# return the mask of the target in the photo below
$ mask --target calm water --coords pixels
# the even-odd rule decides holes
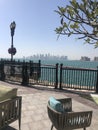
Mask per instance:
[[[72,60],[52,60],[46,59],[48,60],[41,60],[41,64],[52,65],[56,65],[54,64],[58,63],[60,64],[58,65],[63,64],[63,66],[67,66],[81,68],[90,68],[97,69],[98,65],[98,61],[86,61]],[[40,60],[32,60],[33,62],[37,62]],[[26,60],[26,61],[30,61],[31,60]],[[21,60],[20,59],[20,61],[21,61]]]
[[[50,64],[55,65],[57,63],[61,64],[62,62],[63,64],[63,66],[69,66],[83,68],[92,68],[97,69],[98,63],[98,62],[92,61],[82,61],[68,60],[63,61],[65,60],[41,60],[41,63],[44,64]]]

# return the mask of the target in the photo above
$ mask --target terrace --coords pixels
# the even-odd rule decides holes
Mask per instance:
[[[0,85],[9,86],[18,88],[18,95],[22,96],[22,111],[21,126],[21,130],[50,130],[51,124],[51,123],[48,117],[47,112],[47,103],[50,96],[55,96],[53,97],[60,98],[71,97],[72,99],[73,110],[75,111],[79,111],[92,110],[93,112],[92,122],[90,127],[87,128],[87,130],[97,130],[98,128],[98,105],[96,105],[96,103],[86,99],[82,98],[78,92],[76,94],[76,90],[75,92],[66,90],[64,91],[48,87],[40,86],[34,86],[30,87],[26,86],[25,87],[20,85],[10,84],[9,83],[0,81]],[[18,121],[13,122],[15,123],[10,124],[10,126],[3,130],[18,130]],[[91,92],[86,91],[86,93],[90,94]],[[82,130],[81,128],[80,130]]]

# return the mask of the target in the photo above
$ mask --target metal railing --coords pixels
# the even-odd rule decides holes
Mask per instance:
[[[89,69],[83,68],[67,67],[63,67],[62,63],[60,66],[60,88],[66,88],[77,89],[92,90],[96,91],[96,90],[98,86],[97,80],[98,76],[98,69]]]
[[[30,61],[28,64],[27,62],[12,64],[7,64],[4,62],[0,62],[0,80],[6,81],[5,80],[17,82],[23,84],[21,85],[26,85],[30,84],[32,85],[37,84],[47,86],[51,86],[55,88],[63,89],[66,88],[75,89],[88,90],[92,90],[98,93],[98,68],[94,69],[80,68],[70,67],[66,67],[61,64],[60,67],[58,63],[55,65],[44,65],[39,61],[38,63],[34,63]]]
[[[38,84],[41,84],[47,86],[54,86],[56,89],[58,86],[58,64],[54,65],[56,66],[52,65],[41,65],[41,75],[38,81]]]
[[[0,62],[0,80],[4,81],[8,81],[22,84],[23,85],[28,85],[29,83],[29,77],[33,76],[35,71],[36,71],[37,77],[40,78],[37,76],[40,76],[40,70],[39,72],[40,68],[40,59],[38,63],[30,62],[32,61],[28,62],[24,62],[26,61],[21,62],[17,61],[12,61],[14,62],[2,60]],[[33,68],[37,67],[36,68],[36,69]]]

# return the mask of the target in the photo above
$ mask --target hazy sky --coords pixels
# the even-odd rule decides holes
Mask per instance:
[[[98,56],[98,49],[94,49],[94,46],[85,44],[83,40],[76,40],[76,37],[72,37],[62,36],[57,41],[57,35],[54,30],[60,25],[60,20],[58,14],[57,14],[53,11],[56,10],[58,5],[63,5],[63,6],[67,4],[69,0],[0,0],[0,57],[3,58],[10,58],[10,54],[8,54],[8,47],[9,49],[11,45],[10,24],[10,23],[14,21],[16,22],[16,26],[14,38],[14,46],[16,47],[17,51],[16,55],[14,57],[22,58],[24,56],[28,56],[36,54],[44,54],[49,53],[53,55],[63,55],[68,56],[69,59],[80,59],[81,56],[87,56],[91,58],[95,57],[93,56]]]

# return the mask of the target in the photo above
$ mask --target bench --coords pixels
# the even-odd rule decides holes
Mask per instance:
[[[47,106],[48,115],[52,123],[51,130],[53,129],[54,126],[57,130],[71,130],[75,129],[82,128],[85,130],[86,130],[86,127],[89,127],[91,123],[92,117],[92,111],[88,111],[74,112],[72,110],[72,99],[70,98],[67,98],[63,99],[58,99],[63,105],[64,112],[59,112],[53,109],[50,105],[49,100]]]

